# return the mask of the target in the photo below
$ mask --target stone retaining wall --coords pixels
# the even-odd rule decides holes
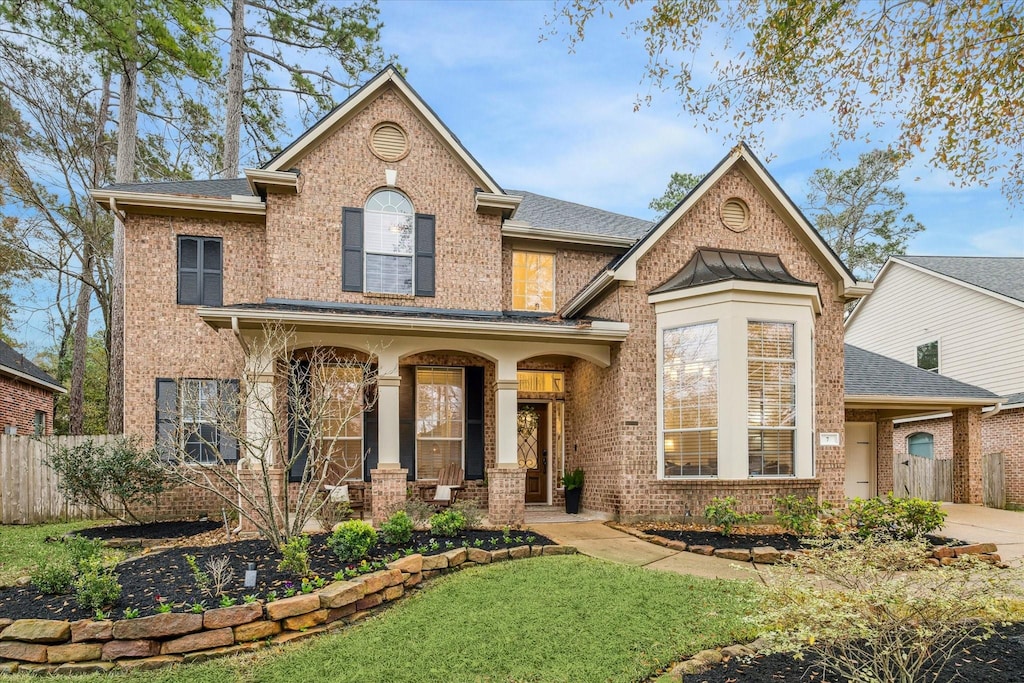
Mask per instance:
[[[567,546],[525,546],[491,551],[475,548],[459,548],[434,556],[411,555],[388,564],[386,569],[349,580],[334,582],[317,591],[267,603],[259,602],[209,610],[201,614],[168,613],[117,621],[82,620],[74,622],[37,619],[0,619],[0,673],[45,673],[64,674],[126,670],[148,670],[179,663],[196,662],[291,641],[343,627],[360,620],[433,576],[470,566],[543,555],[575,554],[575,549]]]

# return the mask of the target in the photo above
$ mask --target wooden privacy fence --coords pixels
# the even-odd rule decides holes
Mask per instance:
[[[896,455],[894,466],[894,496],[899,497],[914,497],[926,500],[951,502],[953,489],[952,480],[953,464],[952,460],[939,460],[911,455]]]
[[[1005,493],[1005,486],[1004,453],[998,453],[984,454],[982,464],[983,502],[986,507],[1005,508],[1006,504]]]
[[[48,454],[61,447],[73,447],[90,440],[98,444],[107,442],[115,438],[110,436],[65,436],[37,438],[29,436],[0,435],[0,521],[4,524],[25,524],[61,521],[72,519],[90,519],[103,516],[101,512],[92,506],[70,505],[59,491],[57,474],[45,464]]]

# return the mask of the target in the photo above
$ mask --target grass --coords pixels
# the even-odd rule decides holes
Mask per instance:
[[[742,617],[750,611],[755,588],[745,582],[702,579],[614,564],[579,556],[541,558],[468,569],[443,579],[376,617],[340,633],[314,639],[280,650],[271,648],[252,655],[191,666],[186,674],[180,669],[128,675],[120,680],[159,683],[176,681],[187,675],[191,683],[219,683],[227,681],[278,682],[299,680],[401,683],[405,681],[641,681],[671,662],[701,649],[748,640],[755,634]],[[110,680],[97,676],[74,678],[77,683]],[[16,675],[8,680],[26,683],[37,679]]]
[[[19,577],[28,575],[41,561],[54,553],[54,544],[45,542],[47,537],[58,537],[68,532],[102,524],[109,523],[109,520],[88,520],[63,523],[36,525],[0,525],[0,587],[13,585]]]

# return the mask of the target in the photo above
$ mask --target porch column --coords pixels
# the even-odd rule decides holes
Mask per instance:
[[[894,457],[893,444],[894,424],[892,419],[876,420],[876,495],[880,496],[893,491],[894,485]]]
[[[496,428],[496,466],[488,471],[488,520],[495,525],[521,525],[525,517],[525,469],[518,467],[518,394],[517,361],[513,359],[499,359],[496,365],[495,400]]]
[[[371,470],[371,511],[373,523],[378,525],[386,520],[393,512],[404,504],[406,496],[408,470],[401,468],[400,459],[399,434],[400,425],[399,410],[400,377],[398,373],[398,354],[381,352],[378,357],[377,396],[378,434],[378,459],[377,468]]]
[[[979,504],[983,502],[982,479],[981,412],[981,407],[953,409],[952,418],[953,463],[953,503]]]
[[[245,406],[245,436],[248,446],[244,453],[240,453],[236,468],[240,487],[247,493],[239,495],[240,520],[241,532],[245,534],[255,533],[256,527],[245,517],[245,513],[254,516],[254,509],[268,505],[261,464],[266,461],[271,494],[279,506],[282,496],[282,488],[285,484],[284,463],[275,451],[275,423],[278,419],[274,372],[277,361],[273,357],[263,355],[247,357],[243,390]]]

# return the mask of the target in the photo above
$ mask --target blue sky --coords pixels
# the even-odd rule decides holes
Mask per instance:
[[[384,50],[397,55],[411,84],[504,188],[528,190],[644,218],[653,218],[648,202],[662,193],[673,170],[700,173],[710,170],[737,141],[731,129],[707,134],[700,122],[682,116],[674,92],[652,92],[640,81],[646,58],[642,42],[622,35],[629,15],[594,19],[585,40],[571,54],[563,36],[539,40],[554,9],[551,0],[479,1],[380,0]],[[946,173],[931,170],[922,158],[903,171],[900,184],[907,195],[910,211],[928,227],[910,243],[909,254],[1024,256],[1024,207],[1010,208],[997,187],[953,188]],[[850,168],[869,146],[848,143],[838,150],[838,157],[830,150],[830,123],[826,115],[793,116],[768,127],[758,153],[793,200],[802,205],[807,180],[816,167]],[[40,282],[40,292],[23,291],[24,314],[14,322],[13,336],[29,343],[29,355],[50,344],[46,308],[53,291]],[[636,97],[653,94],[652,104],[634,112]]]
[[[647,58],[641,41],[622,35],[630,15],[594,19],[584,40],[571,55],[562,35],[539,42],[554,4],[547,0],[507,2],[381,0],[384,49],[398,55],[412,85],[503,187],[528,190],[640,217],[652,217],[647,202],[662,193],[672,171],[708,172],[737,141],[732,130],[706,134],[701,122],[682,117],[674,92],[653,92],[653,104],[634,112],[634,102],[649,89],[639,81]],[[1010,210],[997,185],[987,188],[952,188],[947,174],[930,170],[922,158],[903,171],[900,184],[908,196],[909,209],[928,229],[913,239],[908,253],[956,255],[1024,255],[1024,215],[1021,208]],[[856,164],[857,155],[871,146],[850,144],[840,148],[838,159],[830,150],[830,122],[826,116],[790,117],[768,128],[759,153],[771,172],[798,204],[804,201],[806,180],[817,167],[845,168]]]

